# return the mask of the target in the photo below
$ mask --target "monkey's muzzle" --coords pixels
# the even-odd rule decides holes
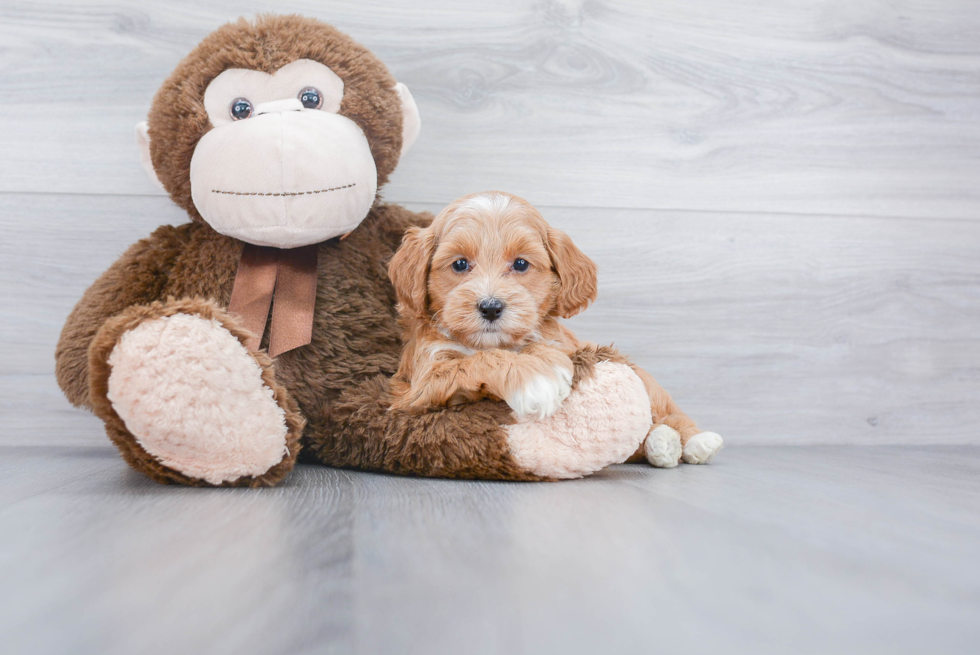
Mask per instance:
[[[254,117],[213,128],[202,137],[194,152],[190,167],[192,198],[201,216],[218,232],[255,245],[294,248],[319,242],[351,232],[365,217],[374,203],[377,189],[377,169],[366,137],[356,123],[338,114],[304,108],[296,99],[288,99],[258,104]]]

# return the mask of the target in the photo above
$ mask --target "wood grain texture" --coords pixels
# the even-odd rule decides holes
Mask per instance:
[[[750,0],[745,2],[508,0],[483,5],[442,0],[346,2],[276,2],[277,12],[295,11],[328,20],[372,48],[414,92],[424,120],[422,137],[393,179],[387,194],[392,200],[443,203],[478,189],[502,188],[547,205],[976,219],[980,213],[980,120],[980,15],[973,0],[819,0],[811,3]],[[0,121],[6,127],[0,145],[0,191],[134,194],[157,193],[142,176],[133,142],[133,125],[145,117],[154,90],[195,42],[226,20],[271,9],[259,0],[158,2],[6,0],[0,7]]]
[[[581,481],[521,484],[408,479],[301,465],[284,487],[261,490],[194,489],[159,486],[133,472],[108,448],[0,448],[0,636],[6,652],[37,655],[143,653],[401,653],[732,653],[972,653],[980,636],[980,570],[975,563],[980,544],[980,448],[961,447],[731,447],[711,466],[656,470],[643,466],[618,466]]]
[[[705,429],[717,430],[733,443],[980,443],[980,333],[980,223],[970,222],[541,207],[547,220],[568,232],[600,266],[599,302],[569,323],[581,337],[617,346],[652,373]],[[0,269],[0,338],[9,348],[0,366],[1,412],[23,430],[3,433],[1,444],[56,444],[104,443],[100,425],[69,409],[53,381],[53,350],[64,319],[84,290],[125,248],[161,223],[182,221],[182,214],[162,197],[2,195]],[[438,211],[438,205],[411,205],[413,209]]]

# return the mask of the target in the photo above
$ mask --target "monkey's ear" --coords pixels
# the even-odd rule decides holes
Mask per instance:
[[[406,231],[401,245],[389,263],[389,276],[393,285],[399,305],[399,311],[404,315],[409,315],[415,318],[424,318],[428,317],[427,306],[427,292],[429,268],[435,248],[435,237],[431,227],[425,229],[414,227]]]
[[[403,125],[402,144],[400,157],[403,157],[417,138],[420,132],[421,126],[421,121],[417,105],[407,86],[402,83],[397,83],[395,89],[399,96],[401,103],[403,115]]]
[[[135,131],[137,144],[140,154],[140,160],[143,167],[148,176],[155,185],[162,190],[166,189],[159,179],[153,167],[150,152],[150,141],[148,131],[148,124],[145,120],[136,125]]]
[[[547,232],[547,249],[552,260],[553,267],[559,278],[560,283],[555,310],[558,315],[564,318],[570,318],[586,308],[597,297],[597,268],[593,261],[581,251],[563,231],[548,227]]]

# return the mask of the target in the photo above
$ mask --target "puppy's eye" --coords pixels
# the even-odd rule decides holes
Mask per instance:
[[[231,115],[234,120],[241,120],[249,118],[252,114],[253,108],[251,102],[245,98],[236,98],[231,104],[229,110]]]
[[[524,258],[519,258],[514,261],[513,266],[514,271],[522,272],[527,271],[530,265]]]
[[[299,93],[298,98],[306,109],[319,109],[322,105],[322,96],[319,91],[319,90],[314,87],[306,87]]]
[[[460,273],[467,271],[469,268],[469,262],[464,258],[460,258],[453,262],[452,265],[453,270]]]

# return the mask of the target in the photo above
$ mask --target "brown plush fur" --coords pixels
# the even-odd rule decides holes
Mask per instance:
[[[379,189],[396,166],[401,144],[402,115],[391,75],[368,51],[328,25],[301,17],[268,17],[226,25],[207,37],[177,68],[157,94],[148,120],[154,169],[175,202],[187,211],[193,222],[177,227],[164,226],[133,246],[88,289],[67,320],[56,352],[58,381],[71,403],[92,409],[105,422],[108,435],[130,465],[161,483],[207,484],[164,466],[142,449],[108,401],[109,355],[121,336],[144,321],[181,312],[216,319],[243,343],[248,334],[226,309],[243,243],[217,233],[203,221],[190,200],[189,165],[196,143],[211,127],[201,99],[208,83],[222,71],[236,67],[272,72],[295,59],[308,58],[326,64],[346,81],[341,113],[363,127],[377,164]],[[287,420],[287,456],[262,476],[239,478],[223,486],[264,486],[276,484],[290,471],[303,446],[303,458],[325,464],[416,475],[515,480],[543,479],[521,468],[509,454],[504,426],[514,421],[506,405],[486,400],[418,415],[388,411],[392,398],[387,379],[397,368],[401,344],[395,309],[395,294],[387,275],[387,265],[407,229],[427,226],[432,217],[377,202],[360,226],[344,240],[336,239],[320,244],[316,309],[312,343],[282,355],[273,363],[264,352],[252,353]],[[572,354],[575,384],[591,376],[597,361],[623,358],[610,349],[586,347]]]
[[[162,227],[133,246],[88,289],[67,320],[56,352],[58,381],[71,403],[93,409],[106,423],[107,432],[128,463],[160,483],[206,484],[163,466],[142,449],[107,400],[108,357],[121,335],[142,321],[182,311],[216,319],[241,341],[246,334],[235,318],[226,312],[243,243],[219,234],[201,220],[191,201],[188,166],[196,143],[210,127],[201,97],[209,81],[227,68],[244,67],[271,72],[294,59],[309,58],[328,65],[345,79],[346,87],[341,112],[363,127],[377,162],[379,187],[394,169],[401,145],[401,112],[392,77],[369,52],[326,24],[297,17],[263,17],[252,23],[241,21],[221,28],[207,38],[178,67],[157,94],[149,119],[153,167],[176,203],[186,209],[193,222],[177,227]],[[227,484],[253,486],[274,484],[290,470],[297,456],[297,435],[301,434],[306,459],[325,464],[418,475],[519,480],[541,479],[518,466],[509,454],[504,427],[513,420],[505,404],[484,401],[421,416],[407,416],[387,411],[390,398],[385,379],[396,371],[401,347],[394,292],[388,280],[387,265],[408,228],[428,225],[432,217],[377,202],[360,226],[346,238],[320,243],[316,308],[312,343],[270,360],[263,353],[254,355],[288,420],[288,457],[262,476],[241,478]],[[598,350],[577,357],[576,377],[587,377]]]

